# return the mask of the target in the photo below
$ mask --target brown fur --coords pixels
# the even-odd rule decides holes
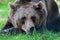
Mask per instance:
[[[19,1],[21,0],[16,0],[14,4],[12,4],[14,5],[10,4],[10,11],[9,20],[12,20],[10,22],[12,26],[13,24],[13,27],[17,28],[17,27],[23,30],[27,33],[28,32],[30,32],[30,27],[39,28],[42,26],[40,25],[45,26],[42,28],[46,27],[46,22],[48,24],[50,22],[58,15],[58,8],[56,2],[53,0],[31,0],[27,1],[27,0],[22,1],[24,0]],[[8,20],[6,25],[9,24],[9,21]],[[7,27],[9,28],[11,27],[8,25]],[[6,26],[5,27],[2,29],[6,29]],[[39,3],[39,1],[40,1],[40,2]],[[8,26],[9,26],[9,27],[8,27]]]
[[[48,21],[53,20],[53,18],[57,16],[59,12],[58,9],[58,7],[55,1],[56,0],[30,0],[32,1],[38,3],[36,2],[43,1],[45,4],[47,9],[48,15],[48,19],[47,17]],[[19,1],[17,0],[16,2],[15,0],[15,5],[21,3],[19,2],[23,2],[25,4],[24,2],[19,0]],[[25,2],[28,3],[30,2]],[[27,0],[25,0],[25,1],[26,1]],[[53,17],[52,18],[52,16],[53,16]]]
[[[44,22],[44,25],[46,20],[46,17],[47,17],[47,10],[46,10],[46,7],[45,4],[41,1],[37,3],[31,1],[31,2],[28,2],[28,4],[20,4],[20,6],[18,6],[15,4],[12,5],[10,4],[10,15],[9,15],[9,18],[11,20],[12,25],[16,28],[19,28],[23,30],[27,33],[31,31],[30,29],[31,27],[34,27],[34,28],[39,28],[39,26],[42,24],[42,22]],[[38,6],[36,7],[36,6]],[[17,8],[17,7],[19,7]],[[14,7],[14,8],[13,8]],[[45,26],[45,25],[44,26]]]

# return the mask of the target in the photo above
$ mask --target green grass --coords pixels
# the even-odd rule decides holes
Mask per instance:
[[[48,30],[45,31],[42,33],[33,32],[32,34],[22,34],[12,35],[8,35],[0,34],[0,40],[60,40],[60,32],[58,33],[54,33],[50,31],[46,31]],[[0,29],[2,29],[5,24],[9,13],[9,9],[8,5],[9,1],[11,2],[14,2],[12,1],[8,0],[8,1],[6,0],[2,2],[1,0],[0,1]],[[59,0],[57,0],[57,4],[59,5],[60,8]]]
[[[47,31],[45,31],[42,33],[33,32],[32,34],[23,34],[11,35],[6,35],[2,34],[2,36],[0,33],[0,40],[60,40],[60,33],[56,33],[50,32],[46,30]]]

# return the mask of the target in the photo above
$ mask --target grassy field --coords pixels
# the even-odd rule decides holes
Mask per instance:
[[[45,31],[42,33],[33,32],[32,34],[24,34],[12,35],[6,35],[2,34],[2,36],[0,33],[0,40],[60,40],[60,31],[59,33],[55,33],[45,30],[47,31]],[[6,1],[8,0],[0,0],[0,29],[5,25],[7,18],[9,14],[9,10],[8,5],[9,2],[14,2],[10,0]],[[59,4],[60,1],[58,0],[56,1],[59,7],[60,10],[60,2]]]

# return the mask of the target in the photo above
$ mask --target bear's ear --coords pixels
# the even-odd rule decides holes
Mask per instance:
[[[10,8],[14,10],[15,9],[17,8],[12,4],[10,3],[8,4]]]
[[[45,4],[41,1],[39,1],[39,2],[34,4],[33,7],[37,9],[42,9],[44,5]]]

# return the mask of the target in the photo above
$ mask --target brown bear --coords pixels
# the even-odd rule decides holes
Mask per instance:
[[[59,10],[58,12],[58,7],[55,1],[53,0],[17,0],[13,3],[15,4],[10,4],[10,13],[9,17],[5,26],[2,30],[6,31],[13,31],[11,30],[15,31],[14,30],[18,31],[18,28],[20,32],[20,30],[27,33],[33,31],[34,27],[36,30],[47,28],[49,30],[53,29],[54,31],[58,31],[60,28],[59,29],[60,23],[59,17],[60,18],[59,16],[58,18]],[[57,20],[59,21],[56,21]],[[56,25],[56,23],[57,23],[57,24]],[[5,29],[6,29],[7,30],[5,30]]]
[[[45,27],[46,23],[47,13],[47,10],[44,2],[40,1],[37,3],[31,1],[23,0],[25,1],[21,0],[19,4],[15,2],[15,4],[9,4],[10,8],[10,14],[6,24],[4,28],[3,29],[6,33],[6,31],[10,31],[11,29],[15,29],[14,30],[18,28],[19,29],[26,32],[26,33],[33,32],[34,28],[36,29],[41,27],[39,26],[41,26],[43,22]],[[6,30],[5,31],[5,29],[6,29]]]

